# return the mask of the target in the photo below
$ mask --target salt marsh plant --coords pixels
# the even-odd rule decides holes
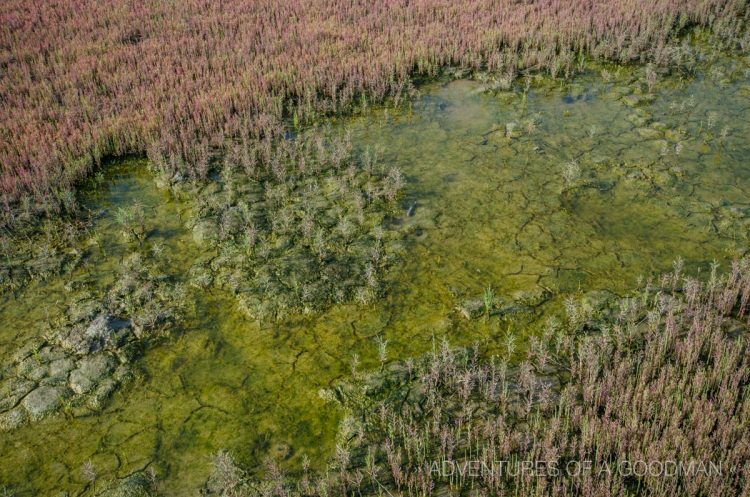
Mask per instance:
[[[381,371],[384,367],[388,359],[388,340],[383,337],[379,336],[376,339],[376,343],[378,350],[378,354],[379,360],[381,364]]]
[[[284,129],[276,128],[273,135],[235,145],[214,188],[204,189],[201,182],[174,183],[173,187],[197,199],[198,207],[187,222],[197,242],[217,251],[218,255],[208,266],[190,271],[204,284],[208,273],[214,283],[229,290],[236,295],[244,312],[255,318],[280,318],[299,311],[310,312],[338,302],[356,301],[364,305],[372,302],[382,290],[381,273],[395,261],[400,249],[397,243],[403,234],[391,226],[393,218],[398,215],[398,201],[406,182],[399,170],[382,163],[370,151],[361,155],[354,150],[349,138],[324,129],[303,130],[292,140],[280,139]],[[259,157],[252,170],[252,176],[231,165],[241,162],[244,156]]]
[[[577,160],[571,160],[562,165],[562,176],[564,180],[567,187],[571,187],[579,180],[581,172],[580,167]]]
[[[537,130],[539,123],[539,119],[535,116],[533,116],[525,121],[525,126],[524,126],[526,134],[529,135],[533,135]]]
[[[748,348],[748,307],[750,303],[750,263],[738,260],[725,275],[714,271],[706,283],[684,275],[682,265],[626,300],[602,302],[596,312],[575,311],[575,318],[554,322],[530,342],[527,360],[516,366],[500,358],[483,356],[478,350],[455,349],[445,344],[423,358],[367,375],[361,372],[325,397],[341,401],[347,415],[341,426],[339,454],[324,472],[304,475],[304,495],[443,495],[450,489],[458,495],[609,495],[700,496],[745,495],[750,489],[747,462],[750,458],[750,356]],[[261,495],[293,495],[303,490],[301,480],[275,473],[264,481],[243,480]],[[639,461],[672,461],[694,469],[665,474],[621,470]],[[539,468],[540,461],[561,471],[538,471],[521,478],[520,467]],[[565,471],[569,464],[588,460],[595,471]],[[492,471],[442,471],[469,463]],[[498,460],[513,466],[511,471],[497,471]]]
[[[87,460],[81,467],[80,472],[82,477],[88,484],[93,485],[93,492],[96,493],[96,484],[99,477],[98,473],[95,466],[91,460]]]
[[[196,0],[142,4],[127,10],[115,2],[77,4],[72,0],[51,3],[8,0],[0,13],[0,94],[4,95],[0,121],[0,196],[3,224],[14,224],[33,211],[54,215],[67,208],[66,195],[83,177],[101,165],[107,157],[149,152],[157,168],[170,176],[205,178],[214,166],[216,152],[230,150],[235,142],[264,136],[269,127],[286,119],[301,127],[332,113],[347,112],[362,102],[398,101],[409,91],[411,74],[434,76],[442,66],[452,65],[499,74],[517,74],[526,69],[547,70],[554,75],[566,75],[577,69],[586,55],[622,62],[641,60],[666,65],[681,62],[678,38],[690,25],[710,26],[717,41],[743,40],[748,13],[747,1],[697,0],[592,2],[556,1],[540,5],[500,0],[465,0],[458,5],[446,0],[399,1],[374,5],[318,0],[311,3],[262,1],[209,4]],[[255,158],[243,154],[241,165],[251,172]]]
[[[126,240],[133,242],[137,242],[142,243],[145,239],[147,234],[146,227],[146,221],[145,212],[142,205],[137,204],[127,207],[121,207],[116,210],[114,218],[121,227],[122,233]]]
[[[488,318],[494,307],[496,295],[491,285],[489,285],[485,288],[483,296],[484,312],[486,317]]]
[[[729,126],[724,126],[721,130],[719,135],[720,141],[725,142],[726,141],[730,134],[730,130]]]
[[[645,79],[648,89],[649,93],[652,93],[658,81],[659,77],[656,71],[653,66],[650,64],[645,67]]]
[[[514,122],[508,122],[505,126],[505,134],[506,138],[508,138],[512,139],[516,134],[516,129],[518,125],[518,123]]]
[[[208,491],[222,492],[220,494],[229,497],[239,497],[249,495],[247,486],[245,481],[246,477],[245,472],[241,470],[230,453],[226,451],[220,451],[213,456],[212,467],[212,471],[207,484]]]

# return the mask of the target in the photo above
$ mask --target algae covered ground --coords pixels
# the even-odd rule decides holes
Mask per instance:
[[[448,70],[439,78],[417,86],[411,98],[397,106],[365,108],[355,116],[331,119],[318,142],[304,133],[284,132],[282,152],[257,149],[259,174],[248,174],[256,162],[238,152],[208,185],[177,181],[143,158],[115,160],[87,185],[79,201],[90,214],[46,240],[29,239],[23,254],[5,247],[0,306],[0,429],[0,483],[16,495],[98,495],[115,479],[137,486],[131,475],[153,475],[160,495],[197,495],[209,479],[212,457],[224,449],[252,475],[264,473],[269,461],[286,471],[324,470],[336,450],[342,412],[330,399],[330,389],[346,378],[433,350],[442,340],[521,360],[552,319],[578,306],[592,310],[627,296],[640,284],[671,269],[676,260],[690,274],[708,278],[713,264],[724,269],[747,254],[750,229],[750,57],[701,46],[695,67],[668,72],[649,66],[590,65],[572,80],[535,75],[513,80],[489,73]]]

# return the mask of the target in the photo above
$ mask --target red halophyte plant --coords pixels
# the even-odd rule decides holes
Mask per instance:
[[[230,3],[192,0],[178,2],[61,0],[56,2],[7,1],[0,6],[0,193],[4,224],[11,223],[21,214],[72,209],[68,191],[105,157],[146,152],[163,168],[198,177],[206,176],[214,153],[238,141],[263,134],[283,117],[302,123],[326,114],[345,110],[364,99],[379,101],[390,94],[397,102],[408,89],[411,73],[432,74],[443,65],[459,65],[513,74],[519,68],[549,69],[553,74],[570,73],[576,58],[585,53],[621,61],[644,59],[663,64],[668,58],[670,42],[682,28],[693,24],[710,25],[720,36],[732,36],[741,29],[748,16],[746,0],[669,0],[655,3],[647,0],[513,2],[509,0],[397,0],[372,4],[326,0],[299,1],[245,0]]]
[[[684,276],[679,263],[657,292],[648,287],[638,296],[621,301],[618,309],[580,310],[575,323],[554,324],[531,344],[527,361],[517,366],[497,357],[483,358],[477,350],[468,351],[443,345],[415,363],[394,365],[386,373],[360,374],[329,397],[340,398],[347,413],[339,437],[347,447],[346,466],[334,460],[315,485],[306,485],[303,495],[342,495],[443,495],[448,485],[459,495],[606,495],[703,496],[747,495],[750,490],[750,396],[750,363],[747,307],[750,296],[750,262],[738,260],[727,275],[714,273],[705,284]],[[296,480],[287,478],[282,490],[278,482],[255,482],[245,479],[244,495],[299,495]],[[352,489],[352,471],[365,468]]]

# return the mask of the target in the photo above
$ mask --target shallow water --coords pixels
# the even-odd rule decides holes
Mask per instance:
[[[63,490],[77,494],[87,487],[80,466],[90,460],[103,480],[153,466],[165,495],[195,494],[209,472],[211,454],[226,447],[245,465],[257,468],[268,456],[294,469],[306,455],[316,467],[334,450],[337,411],[318,397],[318,391],[350,372],[355,354],[364,369],[378,364],[376,337],[388,339],[389,359],[421,353],[443,336],[455,343],[483,342],[491,351],[509,332],[524,337],[535,332],[551,313],[561,312],[563,300],[601,289],[623,295],[640,278],[660,274],[681,256],[692,271],[745,254],[750,223],[750,143],[748,60],[723,58],[693,79],[670,78],[656,85],[654,102],[623,101],[637,86],[638,70],[624,69],[606,83],[595,70],[568,83],[537,81],[525,97],[520,91],[497,94],[484,93],[479,82],[461,80],[427,84],[407,110],[378,110],[333,124],[351,132],[356,146],[378,150],[386,162],[399,167],[409,180],[401,224],[412,232],[405,260],[390,274],[388,295],[370,306],[338,305],[320,314],[276,324],[252,322],[237,311],[234,299],[220,291],[193,291],[195,308],[177,335],[148,351],[139,364],[143,375],[120,391],[100,414],[86,417],[55,416],[0,435],[0,481],[24,495],[52,495]],[[31,285],[15,296],[5,295],[0,305],[0,355],[5,361],[65,303],[65,282],[84,278],[108,284],[127,248],[112,218],[116,208],[141,202],[153,229],[148,240],[163,243],[173,274],[182,276],[196,259],[206,256],[183,227],[188,206],[158,189],[141,161],[126,161],[109,169],[106,181],[89,195],[87,204],[103,211],[94,228],[104,246],[85,245],[85,264],[70,275]],[[467,300],[480,299],[489,285],[502,300],[523,303],[499,318],[467,320],[455,307]]]

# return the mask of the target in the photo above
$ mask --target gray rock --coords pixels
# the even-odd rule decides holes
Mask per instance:
[[[8,431],[16,429],[25,423],[28,419],[28,413],[22,406],[18,406],[11,410],[0,414],[0,431]]]
[[[76,369],[71,372],[70,377],[70,386],[73,391],[78,394],[86,393],[93,389],[105,376],[111,372],[114,367],[114,360],[108,354],[97,354],[82,359]]]
[[[10,409],[17,405],[21,399],[35,388],[36,384],[32,381],[16,378],[9,378],[2,386],[0,389],[0,411]]]
[[[38,369],[42,363],[36,356],[31,356],[21,361],[20,361],[16,367],[16,372],[19,376],[28,377],[33,374],[34,370]]]
[[[22,404],[26,409],[32,419],[38,419],[56,410],[61,406],[62,402],[67,395],[66,389],[62,387],[46,386],[41,386],[31,392],[23,399]]]
[[[76,366],[73,360],[69,358],[62,358],[64,359],[53,360],[49,365],[49,373],[50,377],[59,377],[63,376],[67,377],[67,374]]]
[[[115,380],[122,383],[131,380],[134,376],[131,368],[126,364],[120,364],[116,369],[112,375]]]
[[[26,376],[29,380],[36,381],[40,381],[46,377],[47,377],[49,372],[49,367],[45,364],[43,364],[38,366],[27,372]]]
[[[112,318],[103,314],[99,314],[89,325],[84,333],[84,337],[90,344],[90,351],[95,351],[100,349],[105,345],[113,331],[111,324]]]
[[[113,378],[105,378],[97,387],[89,399],[88,404],[92,409],[97,410],[101,409],[105,404],[108,399],[114,392],[117,388],[118,384]]]
[[[75,301],[69,308],[69,317],[74,321],[88,320],[93,318],[97,313],[101,312],[101,303],[95,299],[88,298]]]
[[[84,355],[101,350],[111,344],[116,345],[121,339],[124,333],[127,333],[130,327],[130,322],[119,320],[107,314],[102,313],[98,315],[87,324],[76,326],[59,335],[58,339],[62,347],[79,355]]]
[[[42,363],[47,363],[65,357],[65,353],[58,347],[53,347],[49,345],[45,345],[39,352],[38,355]]]
[[[39,382],[39,386],[61,386],[67,388],[68,381],[66,376],[61,376],[53,377],[49,376],[44,378]]]

